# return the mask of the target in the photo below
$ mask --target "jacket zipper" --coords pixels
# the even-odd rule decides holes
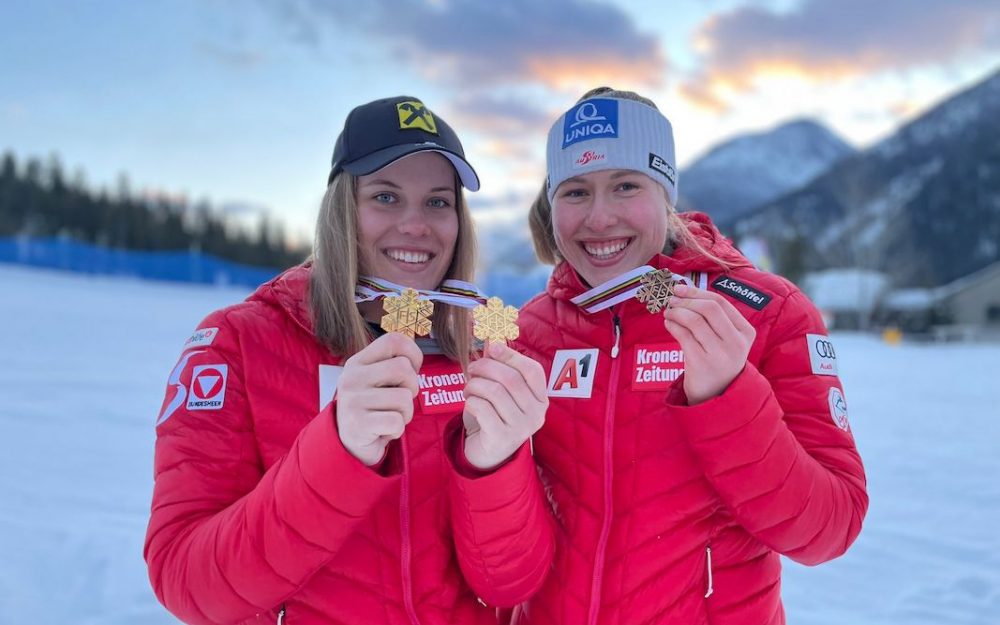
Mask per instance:
[[[286,607],[283,603],[277,614],[277,619],[276,621],[277,625],[283,625],[286,614]]]
[[[618,386],[618,374],[620,361],[616,359],[620,351],[621,323],[618,314],[614,313],[613,319],[615,342],[611,350],[612,368],[609,380],[609,390],[605,410],[604,467],[604,516],[595,558],[588,622],[591,625],[596,625],[601,602],[603,571],[613,512],[612,500],[613,490],[612,486],[613,462],[613,439],[614,409]]]
[[[412,625],[419,625],[419,620],[416,613],[413,602],[411,561],[412,551],[410,528],[410,515],[409,504],[410,476],[408,456],[406,452],[405,437],[400,440],[403,467],[401,485],[400,519],[401,537],[401,576],[404,606],[410,621]]]
[[[707,600],[714,592],[712,564],[712,551],[710,545],[706,547],[707,586],[707,590],[704,596]]]

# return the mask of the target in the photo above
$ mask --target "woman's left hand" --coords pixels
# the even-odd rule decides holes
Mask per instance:
[[[741,372],[746,364],[750,348],[756,336],[755,328],[721,294],[681,284],[675,287],[675,294],[671,299],[670,307],[663,312],[665,329],[677,339],[684,353],[685,372],[683,386],[689,405],[694,405],[720,395]]]
[[[466,432],[464,452],[471,466],[484,470],[492,469],[510,457],[543,425],[548,404],[544,370],[539,363],[501,343],[491,343],[485,351],[484,357],[471,363],[468,368],[468,381],[464,391],[465,397],[464,423]]]

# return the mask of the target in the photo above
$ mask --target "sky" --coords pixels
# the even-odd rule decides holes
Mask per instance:
[[[134,191],[200,201],[251,219],[264,213],[287,223],[289,235],[309,241],[328,172],[334,142],[351,107],[374,99],[402,94],[416,96],[457,130],[483,185],[469,200],[480,221],[523,221],[531,198],[544,179],[544,136],[554,120],[586,90],[599,84],[634,90],[653,99],[673,123],[679,164],[682,168],[712,146],[737,134],[764,130],[798,117],[814,117],[857,148],[867,147],[933,104],[1000,68],[1000,6],[993,0],[701,0],[510,0],[502,3],[477,0],[145,0],[141,2],[102,0],[0,0],[0,151],[10,151],[20,160],[57,156],[67,173],[80,173],[92,188],[116,189],[123,173]]]

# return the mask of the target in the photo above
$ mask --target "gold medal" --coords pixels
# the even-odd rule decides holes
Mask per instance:
[[[519,328],[517,324],[518,310],[512,306],[505,306],[502,300],[497,297],[490,297],[486,304],[477,306],[473,311],[474,322],[473,335],[480,340],[490,342],[504,342],[516,339],[519,335]]]
[[[673,289],[678,283],[669,270],[659,270],[647,273],[641,276],[641,287],[636,296],[639,301],[645,303],[648,311],[655,314],[668,307],[670,299],[673,295]]]
[[[386,314],[381,319],[381,328],[388,332],[399,332],[411,338],[429,335],[432,326],[430,318],[433,312],[434,305],[432,301],[418,299],[418,294],[416,290],[406,287],[399,296],[385,297],[383,301],[383,309]]]

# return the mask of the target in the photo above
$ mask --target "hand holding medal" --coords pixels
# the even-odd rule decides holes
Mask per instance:
[[[469,364],[468,371],[468,382],[465,389],[466,405],[463,417],[466,433],[464,448],[466,458],[475,468],[486,469],[496,467],[514,454],[543,424],[548,404],[544,372],[539,363],[507,346],[507,342],[520,336],[517,324],[518,310],[512,306],[505,306],[500,298],[492,297],[473,311],[474,322],[473,335],[484,342],[484,357]]]

